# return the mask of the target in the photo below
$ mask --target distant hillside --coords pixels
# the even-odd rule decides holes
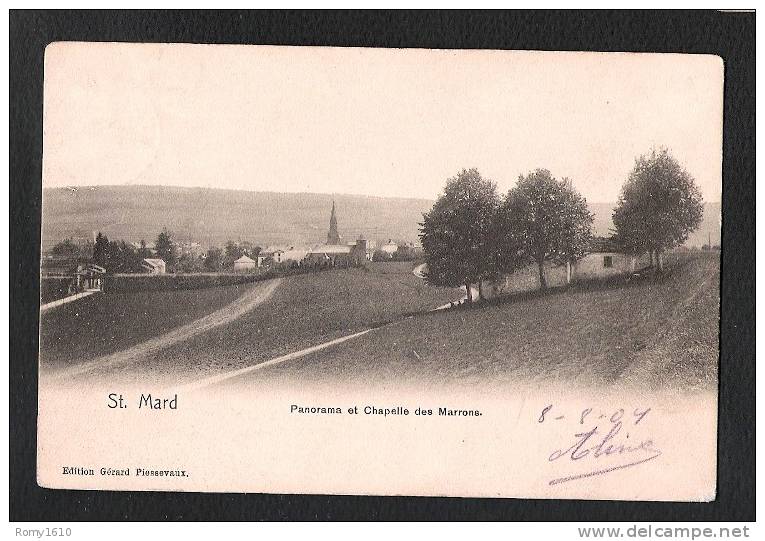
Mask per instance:
[[[68,237],[92,238],[94,231],[102,231],[111,239],[152,241],[163,227],[167,227],[178,240],[193,240],[206,246],[222,244],[227,240],[247,240],[264,246],[273,244],[310,245],[323,242],[326,238],[332,201],[336,201],[339,230],[346,240],[353,240],[361,234],[371,240],[417,241],[422,214],[430,209],[433,202],[425,199],[388,198],[351,195],[257,192],[218,189],[151,186],[99,186],[71,188],[48,188],[43,191],[43,250]],[[720,242],[719,203],[710,203],[707,208],[702,226],[689,240],[688,245],[700,245],[707,242],[707,233],[711,233],[714,245]],[[595,215],[594,230],[597,235],[608,235],[612,225],[611,215],[614,204],[594,203],[589,206]]]
[[[103,231],[110,239],[141,240],[152,241],[165,226],[180,240],[193,240],[204,245],[223,244],[227,239],[252,241],[263,246],[274,244],[310,245],[326,241],[332,201],[336,201],[339,232],[347,240],[355,240],[361,233],[371,240],[417,241],[421,215],[433,205],[431,201],[419,199],[386,198],[350,195],[257,192],[215,189],[142,186],[99,186],[89,187],[44,189],[43,195],[43,249],[67,237],[91,238],[94,231]]]

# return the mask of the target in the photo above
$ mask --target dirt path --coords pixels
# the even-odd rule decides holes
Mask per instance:
[[[313,353],[364,335],[374,329],[368,329],[338,338],[307,348],[297,351],[263,362],[240,369],[227,372],[199,380],[180,386],[170,386],[169,389],[176,391],[192,391],[218,384],[231,379],[240,377],[252,372],[263,369],[289,361],[303,357]]]
[[[167,347],[188,339],[222,325],[229,323],[255,308],[269,298],[281,282],[280,277],[258,283],[248,291],[231,303],[224,307],[192,322],[179,327],[159,336],[122,351],[100,357],[85,363],[50,373],[46,379],[67,379],[84,373],[103,370],[122,366],[150,356]]]
[[[78,293],[41,305],[40,308],[40,313],[45,312],[51,309],[86,297],[91,295],[95,293],[100,293],[100,290],[88,290]]]

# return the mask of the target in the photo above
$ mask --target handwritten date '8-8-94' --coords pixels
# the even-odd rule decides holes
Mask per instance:
[[[608,415],[604,413],[594,413],[592,408],[584,408],[579,417],[579,424],[584,426],[588,418],[595,419],[597,424],[588,429],[574,434],[573,441],[553,451],[548,458],[549,463],[568,458],[570,462],[593,461],[603,466],[586,472],[552,479],[548,485],[554,485],[576,480],[598,476],[639,465],[655,459],[662,454],[651,438],[628,440],[630,435],[625,426],[637,426],[650,412],[652,408],[637,408],[625,418],[625,410],[620,408]],[[565,414],[557,415],[553,410],[553,405],[547,405],[542,411],[538,419],[538,423],[564,420]],[[607,459],[622,459],[614,462]]]

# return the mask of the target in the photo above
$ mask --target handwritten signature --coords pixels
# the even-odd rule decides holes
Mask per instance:
[[[574,434],[575,441],[569,446],[558,449],[552,452],[548,458],[551,463],[560,460],[575,462],[595,462],[602,467],[583,473],[560,477],[549,481],[549,485],[555,485],[581,479],[598,476],[640,465],[655,459],[663,453],[656,446],[652,439],[643,439],[639,441],[629,440],[630,435],[624,427],[622,420],[623,410],[619,410],[606,421],[607,430],[597,425],[588,430]],[[651,409],[641,411],[635,410],[635,426],[639,423]],[[584,424],[585,419],[592,410],[584,410],[580,423]],[[547,408],[538,422],[544,422],[544,416],[550,408]],[[622,460],[615,462],[608,460],[620,457]]]

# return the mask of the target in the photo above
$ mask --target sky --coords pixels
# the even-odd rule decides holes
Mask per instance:
[[[590,202],[614,202],[638,155],[665,146],[697,181],[705,201],[721,201],[723,65],[719,58],[708,55],[425,50],[168,44],[54,43],[46,49],[43,145],[43,187],[134,184],[223,188],[259,191],[339,193],[435,199],[449,178],[463,168],[475,167],[504,193],[514,185],[519,175],[544,167],[558,178],[567,177]]]

